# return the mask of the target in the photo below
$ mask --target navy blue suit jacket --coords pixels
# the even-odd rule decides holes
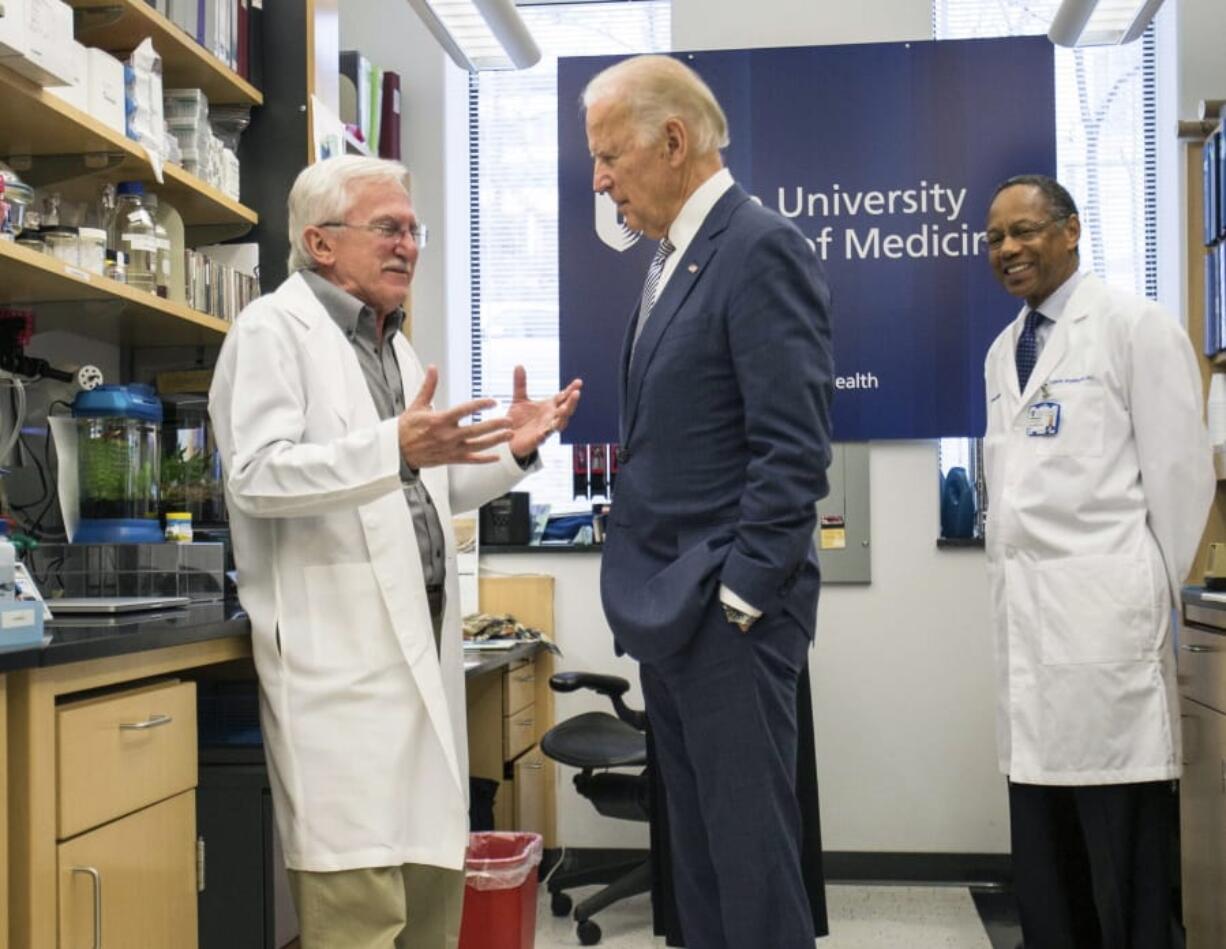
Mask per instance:
[[[820,577],[814,545],[815,503],[828,492],[826,472],[831,456],[832,360],[828,289],[816,255],[793,224],[759,205],[735,184],[718,200],[680,260],[652,311],[630,360],[635,313],[628,326],[621,360],[620,462],[602,561],[601,589],[604,608],[619,647],[640,661],[659,661],[683,649],[705,621],[724,621],[716,606],[720,582],[766,615],[787,612],[813,637]]]

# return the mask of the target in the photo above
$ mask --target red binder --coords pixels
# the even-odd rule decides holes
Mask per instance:
[[[397,160],[401,159],[401,145],[400,122],[401,104],[400,77],[396,72],[386,71],[382,75],[382,101],[379,140],[379,157]]]

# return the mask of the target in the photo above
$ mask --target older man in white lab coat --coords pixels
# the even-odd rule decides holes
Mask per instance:
[[[405,168],[393,162],[344,157],[318,163],[301,172],[289,196],[292,277],[243,311],[224,344],[215,373],[210,407],[224,466],[240,598],[251,618],[265,741],[278,826],[301,924],[303,947],[451,949],[458,939],[468,825],[465,709],[452,511],[466,511],[503,492],[523,476],[544,437],[565,426],[578,401],[578,382],[544,402],[528,401],[522,368],[516,372],[515,397],[505,418],[461,426],[462,419],[495,403],[478,399],[441,412],[432,407],[438,371],[422,368],[399,326],[423,235],[409,199]]]
[[[1170,853],[1173,780],[1180,775],[1180,722],[1175,688],[1174,611],[1203,529],[1214,486],[1196,359],[1180,323],[1154,303],[1110,288],[1093,275],[1079,273],[1080,222],[1072,198],[1056,181],[1042,176],[1020,176],[1000,185],[988,213],[989,263],[1007,291],[1027,304],[990,348],[985,367],[988,420],[984,454],[989,493],[987,536],[989,581],[997,650],[999,763],[1009,782],[1015,885],[1027,949],[1163,949],[1170,945]]]

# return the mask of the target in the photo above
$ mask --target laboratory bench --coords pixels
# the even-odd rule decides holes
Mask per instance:
[[[43,646],[0,653],[0,740],[8,745],[1,751],[0,798],[0,837],[7,833],[7,846],[0,849],[0,897],[0,918],[7,918],[7,931],[0,931],[0,945],[32,949],[91,944],[196,946],[197,850],[195,811],[197,760],[195,671],[250,657],[249,623],[237,604],[209,603],[161,613],[111,619],[67,617],[50,622]]]
[[[99,935],[103,945],[197,947],[198,923],[197,791],[199,783],[196,682],[252,674],[249,620],[237,603],[207,603],[155,614],[110,619],[58,618],[49,625],[43,645],[0,653],[0,921],[0,949],[36,949],[93,944]],[[470,774],[497,782],[495,827],[537,830],[553,846],[555,805],[554,768],[540,754],[538,740],[553,719],[552,654],[538,641],[465,653]],[[481,578],[482,611],[509,614],[551,635],[553,630],[553,578],[527,576]]]
[[[1183,743],[1183,775],[1180,785],[1181,884],[1188,949],[1217,949],[1226,944],[1226,905],[1220,897],[1226,886],[1226,594],[1189,586],[1183,590],[1183,627],[1180,632],[1178,681]]]

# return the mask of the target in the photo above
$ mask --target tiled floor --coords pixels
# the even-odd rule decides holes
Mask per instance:
[[[876,886],[829,885],[827,889],[831,935],[817,943],[817,949],[1012,949],[1018,940],[1008,926],[994,926],[991,939],[968,889],[957,887]],[[657,949],[665,944],[650,935],[650,904],[646,895],[616,904],[597,916],[603,935],[600,945],[606,949]],[[548,899],[543,890],[538,909],[536,949],[555,949],[580,945],[570,918],[556,919],[550,914]]]

